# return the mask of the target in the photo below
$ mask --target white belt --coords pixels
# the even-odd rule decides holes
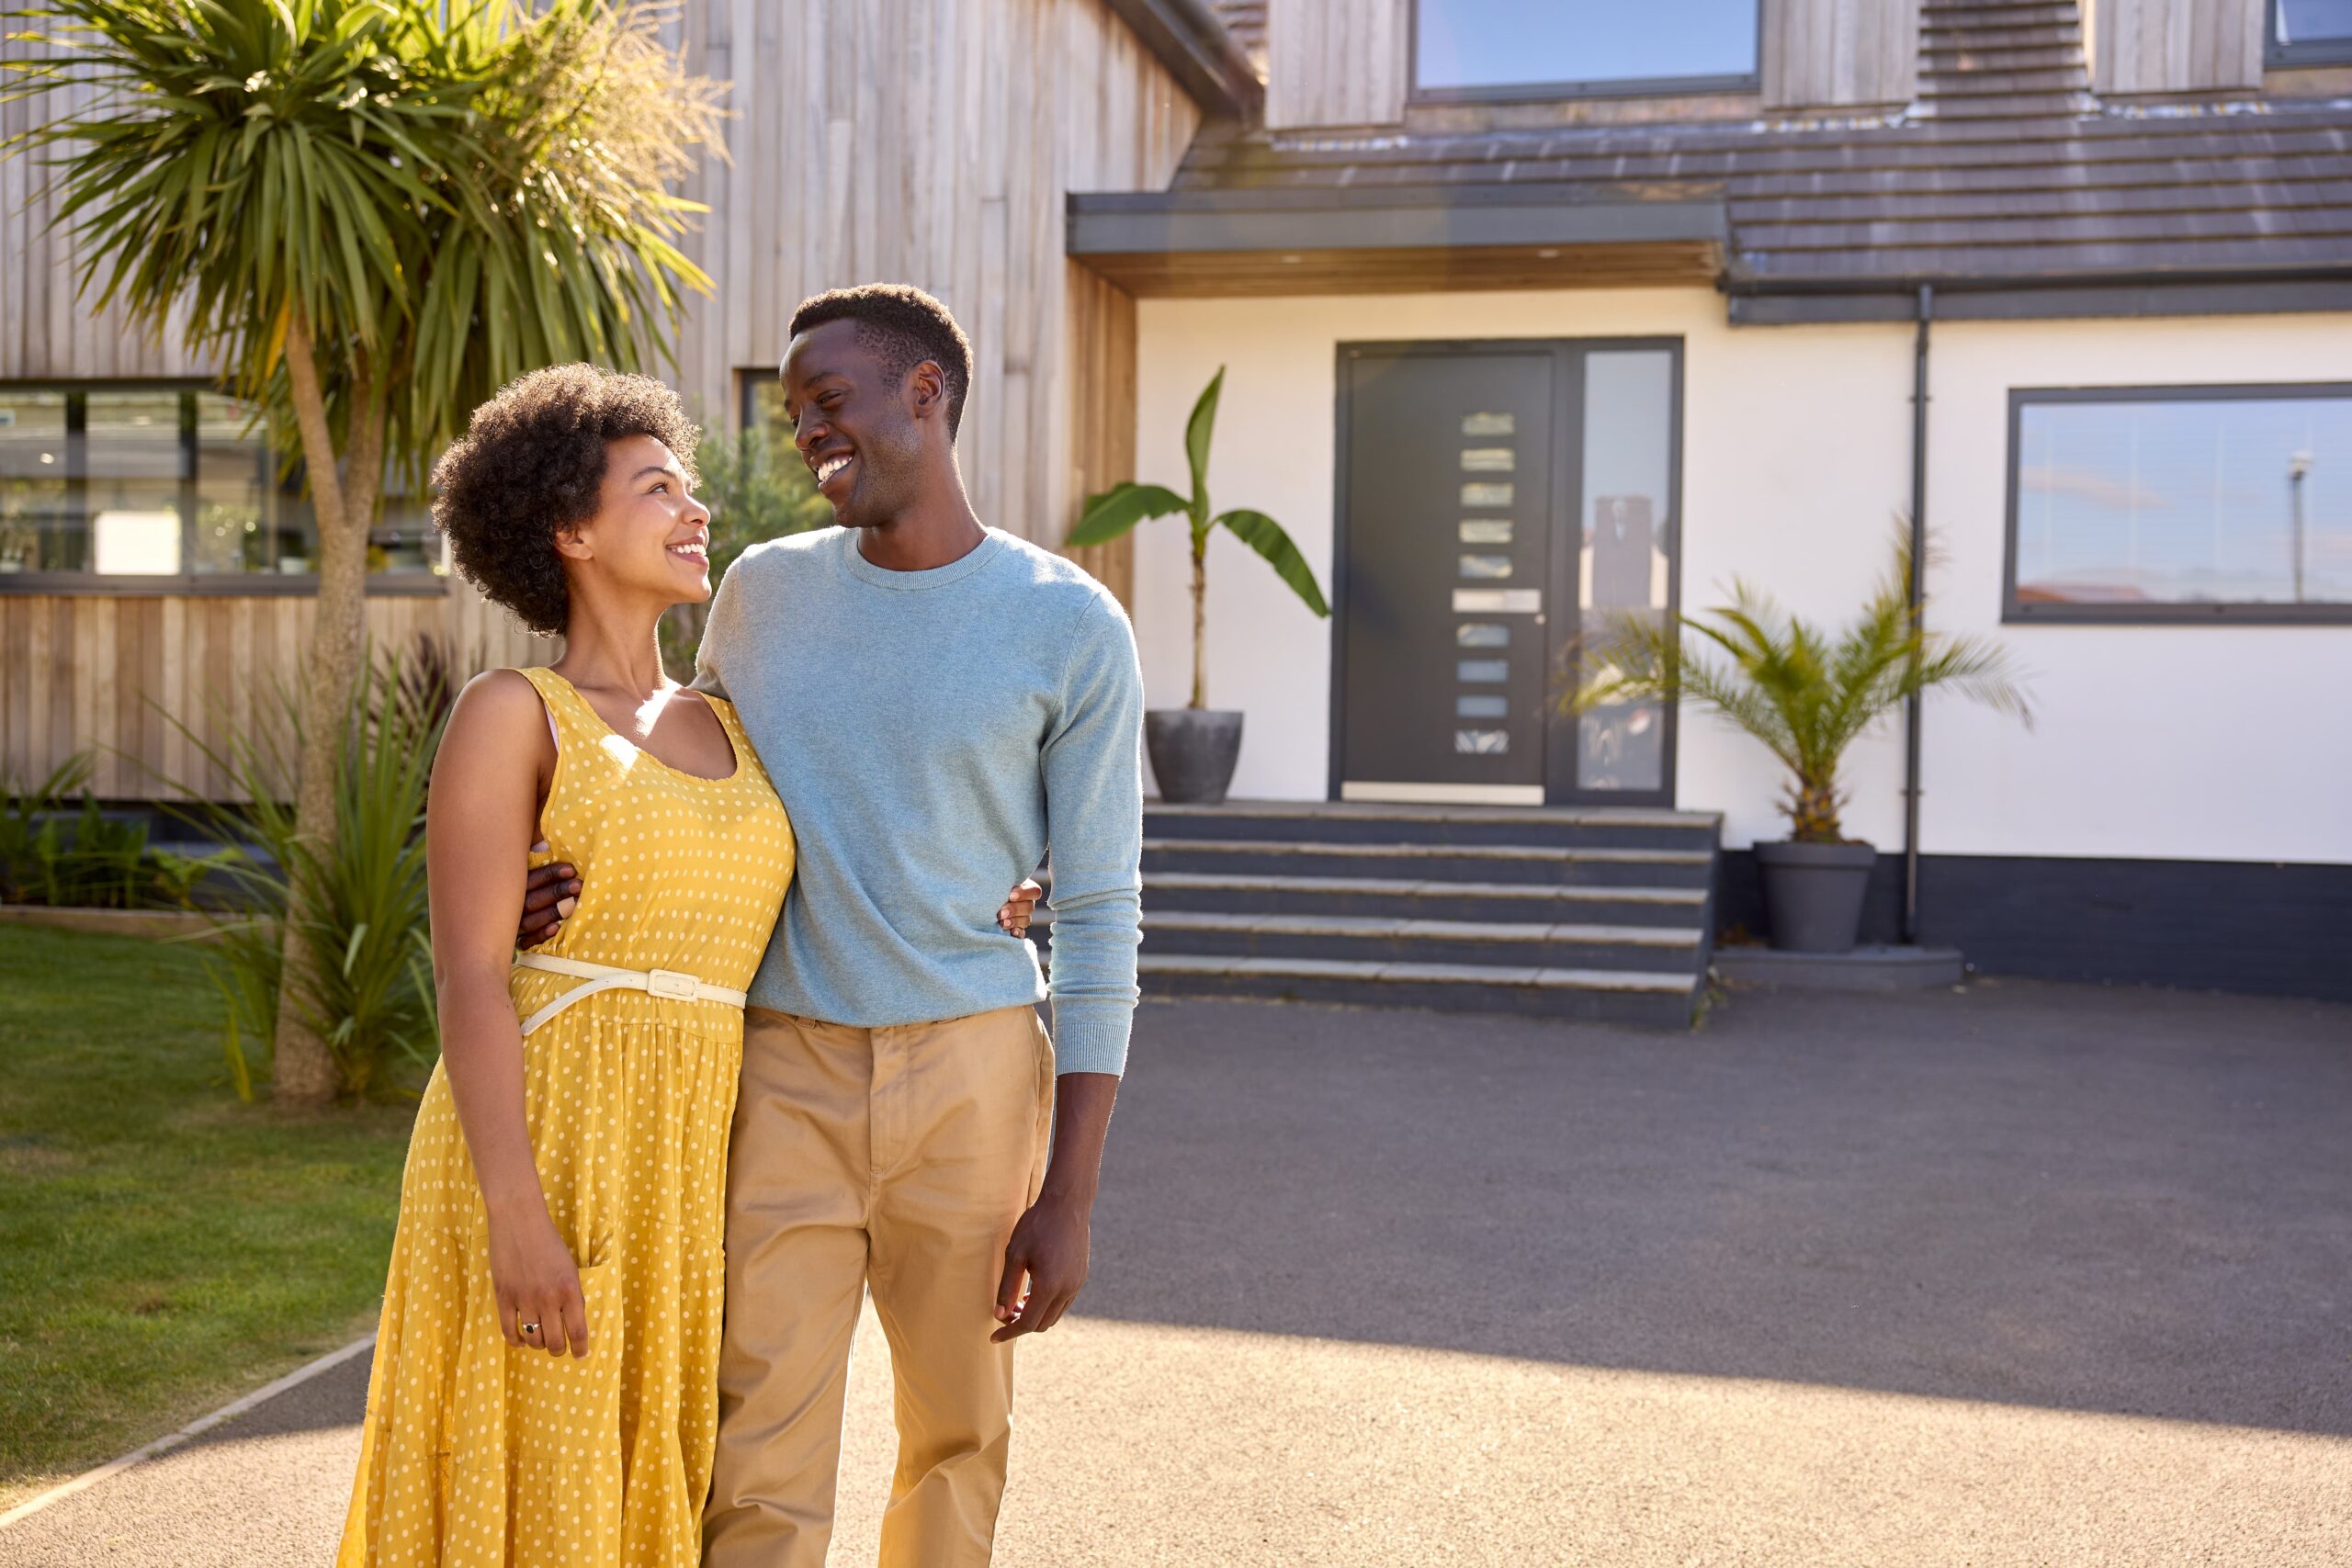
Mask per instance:
[[[715,1001],[741,1009],[748,1000],[746,992],[709,984],[685,973],[663,970],[638,971],[534,953],[516,953],[514,965],[577,977],[588,983],[569,989],[523,1021],[520,1031],[526,1037],[567,1008],[596,993],[612,989],[634,989],[669,999]]]

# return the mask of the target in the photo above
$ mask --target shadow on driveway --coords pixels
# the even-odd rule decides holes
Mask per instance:
[[[1688,1037],[1517,1020],[1239,1002],[1146,1003],[1111,1147],[1084,1315],[1456,1349],[1600,1367],[1711,1374],[2352,1436],[2352,1007],[2020,982],[1980,982],[1966,991],[1871,997],[1742,993]]]

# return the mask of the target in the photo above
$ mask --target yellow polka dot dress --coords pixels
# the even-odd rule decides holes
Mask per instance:
[[[700,1517],[711,1470],[724,1276],[722,1246],[728,1138],[741,1057],[742,1013],[727,1004],[609,988],[563,1010],[523,1041],[528,1129],[549,1212],[580,1266],[593,1343],[585,1360],[505,1344],[488,1265],[484,1209],[444,1072],[435,1067],[413,1134],[371,1379],[361,1458],[337,1565],[690,1568],[700,1560]],[[575,910],[542,953],[634,970],[670,969],[739,991],[751,983],[796,863],[789,822],[729,704],[711,699],[738,759],[731,776],[709,781],[669,768],[611,730],[568,682],[549,670],[526,670],[554,724],[559,757],[541,821],[552,859],[576,865],[583,886]],[[518,967],[510,985],[521,1018],[583,981]]]

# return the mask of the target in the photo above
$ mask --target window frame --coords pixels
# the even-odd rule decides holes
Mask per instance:
[[[2009,389],[2007,434],[2002,619],[2004,625],[2242,626],[2352,626],[2352,601],[2318,604],[2235,602],[2118,604],[2019,602],[2018,592],[2022,412],[2029,405],[2256,400],[2352,400],[2352,381],[2186,384],[2019,388]]]
[[[2267,69],[2352,64],[2352,37],[2300,44],[2280,44],[2278,40],[2278,12],[2282,0],[2266,0],[2264,10],[2264,65]]]
[[[38,570],[0,573],[0,595],[91,597],[315,597],[321,581],[317,573],[228,572],[127,575],[91,571]],[[210,393],[234,399],[235,391],[220,381],[204,378],[0,378],[0,392],[42,391],[71,396],[96,392]],[[447,596],[452,576],[428,572],[364,573],[364,591],[368,596],[402,597]],[[191,437],[184,406],[181,435],[184,443]]]
[[[1407,39],[1408,105],[1490,104],[1587,99],[1681,97],[1761,92],[1766,0],[1752,0],[1756,21],[1754,41],[1755,70],[1745,73],[1539,82],[1462,87],[1423,87],[1419,75],[1419,15],[1427,0],[1409,0]]]

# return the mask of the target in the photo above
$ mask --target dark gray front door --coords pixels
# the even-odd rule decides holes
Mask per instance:
[[[1679,346],[1670,343],[1498,343],[1346,345],[1340,354],[1340,498],[1333,791],[1342,798],[1528,805],[1566,801],[1670,802],[1672,714],[1654,705],[1631,705],[1575,716],[1559,701],[1578,671],[1580,629],[1598,639],[1629,615],[1657,621],[1674,608]]]

